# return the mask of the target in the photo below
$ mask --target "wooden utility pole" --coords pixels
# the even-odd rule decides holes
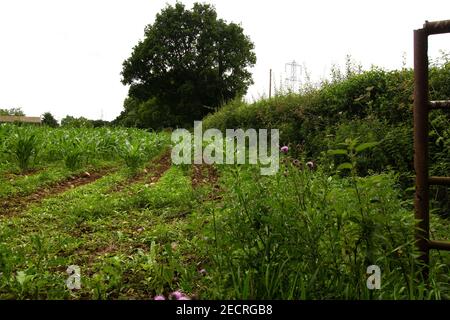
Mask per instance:
[[[269,80],[269,100],[271,97],[271,89],[272,79],[271,81],[272,77],[272,69],[270,69]]]

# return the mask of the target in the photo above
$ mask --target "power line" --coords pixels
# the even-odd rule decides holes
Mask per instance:
[[[300,64],[299,64],[294,60],[291,62],[289,62],[285,64],[285,70],[286,74],[288,72],[286,70],[288,66],[290,68],[289,77],[286,78],[286,81],[290,83],[290,88],[292,91],[296,91],[296,87],[299,82],[300,84],[300,80],[298,79],[298,75],[301,75],[302,71],[302,68]],[[299,69],[299,71],[296,70]]]

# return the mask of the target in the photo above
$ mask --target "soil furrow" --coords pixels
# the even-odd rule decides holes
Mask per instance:
[[[170,168],[171,164],[171,152],[169,151],[164,153],[160,156],[155,159],[151,160],[149,164],[145,168],[143,171],[136,175],[131,178],[117,184],[111,188],[110,192],[120,192],[129,185],[140,182],[144,181],[148,178],[150,183],[156,183],[159,179],[164,173],[166,171]],[[148,176],[150,171],[151,173],[150,178]]]
[[[85,172],[79,175],[73,176],[68,179],[50,185],[36,191],[36,192],[26,195],[16,195],[6,198],[0,200],[1,209],[0,212],[0,217],[13,215],[23,211],[32,204],[39,203],[44,199],[52,195],[56,195],[62,193],[67,190],[91,183],[108,174],[117,170],[117,168],[105,168],[97,171],[90,172]]]
[[[222,198],[220,194],[221,188],[218,182],[219,176],[217,168],[212,165],[204,164],[198,165],[194,164],[193,166],[192,164],[191,184],[194,189],[200,187],[204,185],[208,185],[212,188],[207,197],[207,200],[219,200]]]

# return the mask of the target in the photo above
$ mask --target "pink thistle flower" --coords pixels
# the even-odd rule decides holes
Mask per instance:
[[[173,295],[171,296],[178,300],[180,300],[183,296],[184,298],[184,294],[180,291],[176,290],[178,291],[174,291],[171,295]]]
[[[283,153],[286,153],[284,154],[288,153],[289,149],[289,147],[288,146],[285,146],[281,147],[280,151]]]
[[[154,297],[154,300],[166,300],[166,298],[162,295],[158,295]]]

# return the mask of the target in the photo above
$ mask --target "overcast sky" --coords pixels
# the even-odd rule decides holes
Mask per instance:
[[[66,115],[81,116],[93,119],[113,120],[120,113],[128,88],[120,83],[122,63],[131,53],[133,46],[143,37],[144,27],[153,22],[156,14],[168,3],[172,4],[176,1],[161,0],[0,0],[0,108],[21,107],[27,115],[38,116],[49,110],[59,119]],[[216,0],[206,2],[214,4],[220,18],[241,24],[255,45],[257,64],[252,70],[255,83],[249,90],[247,98],[251,100],[268,93],[269,69],[272,68],[277,86],[285,77],[285,63],[294,60],[307,67],[314,79],[328,76],[332,64],[344,65],[347,54],[367,68],[373,64],[389,69],[401,67],[405,52],[407,66],[412,66],[413,29],[420,28],[425,20],[429,21],[450,19],[450,0],[406,1],[382,0],[375,1],[289,0]],[[438,57],[440,49],[450,52],[450,34],[432,36],[429,49],[430,57]],[[181,1],[190,8],[194,1]]]

